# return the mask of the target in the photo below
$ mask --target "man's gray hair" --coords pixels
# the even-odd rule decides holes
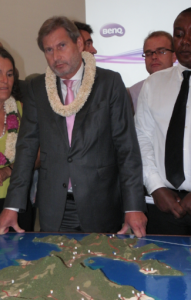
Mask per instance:
[[[63,16],[56,17],[56,16],[46,20],[42,25],[38,33],[37,42],[40,49],[44,52],[43,42],[43,38],[48,35],[52,32],[59,28],[64,28],[66,31],[68,35],[74,43],[76,43],[78,38],[80,35],[80,34],[77,28],[74,23],[67,18]]]

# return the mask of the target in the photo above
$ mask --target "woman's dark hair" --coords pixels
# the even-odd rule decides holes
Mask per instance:
[[[13,58],[11,54],[6,50],[4,48],[0,47],[0,57],[4,58],[9,59],[12,64],[13,68],[14,82],[12,89],[11,95],[17,100],[21,99],[20,98],[20,92],[18,80],[18,75],[19,77],[18,71],[15,67],[15,63]]]

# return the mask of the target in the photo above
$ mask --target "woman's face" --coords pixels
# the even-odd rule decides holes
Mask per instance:
[[[6,58],[0,57],[0,102],[3,102],[9,98],[11,94],[14,81],[13,66],[10,60]]]

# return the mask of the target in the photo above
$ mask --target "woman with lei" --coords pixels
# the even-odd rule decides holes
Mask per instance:
[[[12,172],[15,156],[15,148],[19,129],[22,112],[22,107],[20,102],[14,99],[19,99],[18,77],[13,57],[7,52],[4,48],[0,47],[0,212],[3,210],[4,202],[7,192],[8,187],[10,182],[10,177]],[[33,228],[33,209],[29,200],[28,202],[27,212],[19,214],[18,220],[22,228],[30,232]]]

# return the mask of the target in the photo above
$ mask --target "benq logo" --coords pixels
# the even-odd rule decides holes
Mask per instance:
[[[107,24],[103,26],[100,30],[100,34],[104,37],[111,37],[115,35],[120,37],[124,35],[125,33],[125,28],[122,26],[118,24],[112,23],[114,24]]]

